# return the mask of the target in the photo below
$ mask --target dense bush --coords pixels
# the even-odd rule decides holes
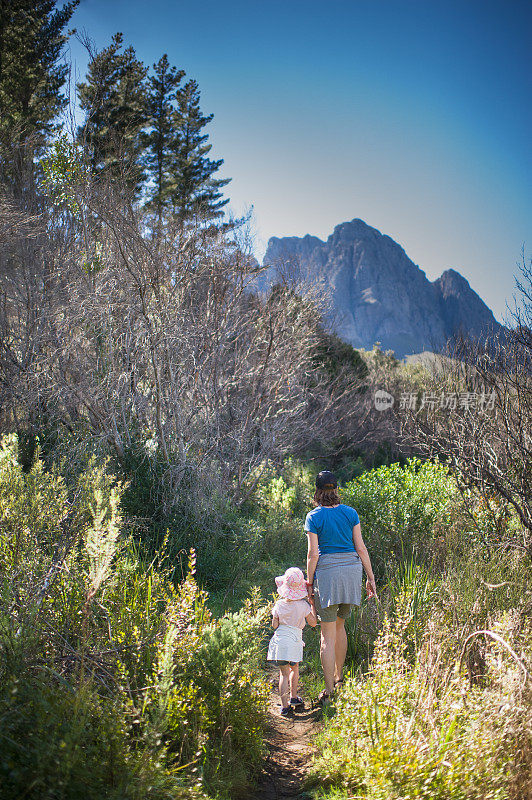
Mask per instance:
[[[359,514],[364,538],[368,547],[376,573],[382,577],[388,568],[414,555],[419,559],[432,558],[434,537],[449,527],[455,492],[455,485],[446,468],[438,463],[424,462],[412,458],[403,466],[397,463],[364,472],[356,479],[345,485],[341,491],[341,501],[354,507]]]
[[[397,464],[368,471],[342,489],[342,499],[359,510],[364,537],[380,576],[380,604],[372,609],[366,601],[348,622],[348,678],[320,737],[312,774],[320,797],[337,800],[358,797],[373,800],[524,800],[532,795],[532,687],[530,682],[532,659],[532,591],[529,585],[529,564],[525,551],[509,547],[517,522],[509,509],[493,502],[489,509],[474,493],[460,494],[444,466],[411,460],[403,467]]]
[[[262,730],[268,692],[261,674],[264,613],[259,594],[242,600],[255,582],[267,593],[274,590],[273,577],[292,565],[304,566],[306,549],[302,520],[311,503],[313,468],[289,460],[280,473],[268,465],[259,477],[256,491],[238,513],[219,497],[211,502],[221,524],[218,533],[185,507],[174,528],[157,532],[158,547],[123,519],[125,486],[109,474],[109,465],[86,457],[74,470],[45,468],[38,456],[20,467],[15,437],[7,437],[0,448],[0,798],[102,798],[230,798],[249,795],[249,783],[263,756]],[[527,797],[532,748],[529,676],[532,655],[531,598],[526,561],[505,543],[504,531],[516,523],[504,508],[498,518],[501,547],[485,550],[480,532],[492,523],[486,508],[469,496],[466,509],[443,465],[411,461],[365,472],[342,489],[342,499],[358,509],[365,537],[380,578],[380,605],[365,601],[348,623],[348,680],[320,739],[314,773],[330,799],[360,795],[370,800],[425,798],[460,800],[516,800]],[[318,640],[310,635],[302,673],[307,692],[319,689]],[[215,619],[211,608],[230,605],[242,609]],[[130,494],[128,512],[142,504]],[[214,598],[201,587],[207,584],[218,589]],[[198,545],[198,562],[185,548]]]
[[[428,574],[410,567],[392,590],[391,607],[379,634],[368,674],[348,680],[337,702],[336,714],[327,724],[319,742],[319,754],[314,767],[314,776],[328,787],[321,796],[332,798],[359,796],[372,800],[506,800],[531,796],[532,734],[531,689],[526,672],[532,660],[531,595],[527,585],[526,566],[521,559],[507,555],[479,562],[478,553],[463,564],[461,577],[450,571],[438,584]],[[502,573],[504,584],[489,582]]]
[[[169,580],[168,554],[163,550],[149,563],[144,564],[131,540],[124,537],[120,506],[123,487],[93,462],[70,487],[56,470],[46,471],[38,459],[26,473],[18,463],[16,439],[4,438],[0,452],[0,555],[2,572],[0,594],[0,798],[38,798],[173,798],[203,796],[229,797],[242,793],[262,754],[261,730],[266,700],[265,685],[258,671],[263,613],[256,598],[238,613],[215,620],[207,607],[207,595],[195,582],[195,557],[190,560],[187,577],[177,586]]]
[[[131,723],[120,702],[114,703],[110,698],[104,699],[87,685],[75,688],[59,681],[55,675],[40,674],[32,676],[26,672],[5,675],[0,697],[1,740],[2,744],[0,797],[7,799],[22,797],[41,798],[117,798],[170,797],[176,782],[162,769],[155,752],[131,747]]]

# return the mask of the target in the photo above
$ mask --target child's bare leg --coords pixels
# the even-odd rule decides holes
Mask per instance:
[[[298,690],[299,676],[299,664],[297,663],[290,668],[290,697],[293,698],[297,697]]]
[[[287,663],[287,665],[280,665],[279,684],[279,692],[281,700],[282,707],[285,708],[289,705],[290,695],[289,696],[290,686],[290,667]]]

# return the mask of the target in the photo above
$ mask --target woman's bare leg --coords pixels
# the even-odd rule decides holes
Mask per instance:
[[[321,639],[320,656],[325,682],[326,691],[329,695],[333,691],[334,685],[334,678],[336,655],[335,656],[336,638],[336,622],[321,622]]]
[[[343,674],[343,667],[345,662],[347,650],[347,636],[345,628],[345,620],[337,616],[336,623],[335,662],[334,680],[337,681],[341,679]]]
[[[279,684],[279,692],[281,700],[282,707],[285,708],[289,705],[290,695],[289,696],[290,686],[290,665],[280,665]]]

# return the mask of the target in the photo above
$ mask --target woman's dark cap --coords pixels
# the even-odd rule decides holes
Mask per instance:
[[[334,474],[328,470],[324,470],[319,473],[316,477],[316,489],[330,489],[337,488],[337,480]]]

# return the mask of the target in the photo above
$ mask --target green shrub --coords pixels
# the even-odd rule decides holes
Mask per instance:
[[[268,507],[272,510],[281,510],[291,515],[296,512],[298,504],[298,500],[295,487],[289,487],[282,476],[278,476],[270,479],[268,482],[258,488],[256,494],[265,507]]]
[[[523,669],[510,653],[511,649],[528,665],[532,655],[532,629],[530,623],[530,596],[521,580],[521,562],[504,554],[495,565],[484,565],[474,581],[466,570],[459,579],[449,572],[438,584],[425,571],[408,564],[390,588],[389,605],[394,609],[387,615],[377,640],[368,673],[347,680],[336,704],[336,715],[328,721],[319,739],[319,753],[314,766],[314,778],[326,787],[320,795],[331,799],[358,796],[371,800],[515,800],[529,796],[532,758],[532,696]],[[516,582],[519,588],[499,598],[484,580],[488,570],[496,569],[507,587]],[[491,629],[500,639],[476,632]],[[476,597],[471,598],[469,582],[476,584]]]
[[[262,613],[257,598],[240,613],[215,620],[206,606],[208,597],[195,581],[196,558],[191,555],[186,577],[177,585],[169,579],[173,571],[164,547],[149,564],[142,561],[138,547],[124,535],[120,502],[124,487],[92,460],[69,491],[57,470],[46,471],[38,458],[27,472],[18,463],[16,439],[4,439],[0,451],[0,544],[2,575],[0,586],[0,798],[53,798],[193,798],[215,793],[217,797],[233,797],[243,792],[262,754],[261,733],[265,707],[265,685],[259,673]]]
[[[24,571],[27,561],[31,559],[33,571],[42,571],[50,558],[56,541],[61,532],[61,524],[67,504],[67,491],[63,480],[58,474],[45,472],[42,463],[37,461],[26,474],[18,461],[17,438],[13,435],[3,438],[0,444],[0,522],[2,533],[0,539],[0,569],[4,575],[13,572]]]
[[[263,722],[270,690],[256,668],[262,661],[262,623],[267,612],[265,608],[256,611],[248,604],[240,613],[226,615],[206,635],[198,650],[194,661],[195,679],[201,697],[208,697],[210,701],[206,713],[205,740],[204,784],[212,791],[223,792],[228,785],[241,792],[246,789],[250,775],[257,767],[264,754],[263,735]]]
[[[409,800],[420,797],[429,800],[501,799],[505,796],[499,787],[506,768],[498,759],[498,743],[491,731],[483,731],[478,702],[473,697],[474,709],[468,712],[460,703],[460,686],[442,685],[433,674],[428,681],[419,661],[409,665],[403,631],[412,622],[406,613],[398,613],[393,622],[387,621],[377,642],[369,677],[348,681],[337,705],[337,716],[329,724],[322,738],[317,769],[320,779],[373,800]],[[404,606],[410,601],[406,593]]]
[[[409,459],[405,466],[394,464],[367,471],[341,489],[341,501],[352,506],[359,512],[364,540],[368,546],[374,567],[381,577],[395,564],[413,556],[430,561],[433,555],[432,546],[436,531],[449,525],[455,492],[454,483],[446,468],[438,463],[422,462],[417,459]]]
[[[51,675],[32,676],[25,673],[19,678],[12,677],[4,683],[0,700],[1,754],[0,761],[0,797],[11,800],[18,797],[76,800],[82,797],[98,800],[102,798],[169,798],[175,783],[160,764],[155,753],[146,750],[132,749],[130,743],[131,725],[124,712],[121,701],[106,700],[87,686],[75,688],[65,683],[54,681]]]
[[[314,478],[317,471],[315,467],[297,459],[289,457],[285,460],[280,468],[269,462],[258,470],[260,478],[254,491],[252,501],[247,504],[247,509],[250,513],[267,519],[270,515],[282,513],[288,517],[304,517],[311,501],[313,493]]]

